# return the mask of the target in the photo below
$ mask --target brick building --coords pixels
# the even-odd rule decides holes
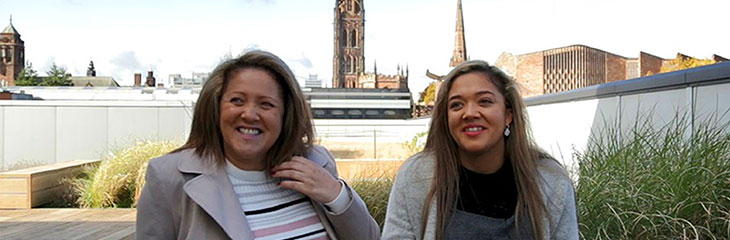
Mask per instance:
[[[14,27],[12,23],[12,16],[10,19],[10,23],[0,34],[0,85],[9,86],[15,86],[15,81],[19,73],[23,70],[25,62],[24,57],[24,41],[20,39],[20,35]]]
[[[628,58],[598,49],[582,45],[573,45],[519,55],[514,55],[510,53],[502,53],[494,65],[498,67],[517,80],[524,87],[522,95],[526,97],[559,92],[605,83],[641,77],[660,72],[661,67],[668,64],[671,59],[664,59],[641,51],[638,58]],[[688,58],[690,57],[679,53],[676,58]],[[715,61],[722,61],[722,57],[715,55]]]
[[[375,88],[408,89],[408,72],[406,67],[405,71],[399,67],[396,75],[385,75],[377,73],[377,65],[374,66],[374,73],[365,73],[364,42],[364,11],[363,0],[335,0],[336,4],[334,10],[334,46],[332,88]]]

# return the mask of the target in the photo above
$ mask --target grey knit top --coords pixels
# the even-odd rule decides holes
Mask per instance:
[[[384,239],[435,239],[436,211],[436,201],[431,201],[428,219],[424,236],[420,236],[422,211],[426,195],[430,188],[430,184],[433,177],[435,162],[435,157],[430,154],[420,153],[408,159],[400,169],[392,189],[390,195],[382,237]],[[566,171],[556,161],[548,159],[541,159],[538,163],[538,179],[547,213],[542,220],[542,231],[545,239],[578,239],[579,237],[574,187]]]

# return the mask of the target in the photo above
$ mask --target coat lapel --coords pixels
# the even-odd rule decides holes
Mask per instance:
[[[248,223],[243,214],[238,198],[234,192],[232,185],[225,171],[222,167],[218,167],[207,159],[199,159],[196,154],[192,153],[194,157],[181,160],[178,166],[178,170],[184,173],[200,175],[187,181],[183,187],[185,193],[207,213],[211,216],[226,233],[231,239],[253,239],[254,237]]]

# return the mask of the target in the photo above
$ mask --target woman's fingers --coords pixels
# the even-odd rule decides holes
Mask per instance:
[[[324,203],[333,201],[338,196],[341,189],[341,184],[331,175],[326,170],[303,157],[295,157],[290,161],[286,162],[272,168],[272,177],[281,178],[284,180],[278,184],[279,186],[300,192],[308,196],[313,200]]]

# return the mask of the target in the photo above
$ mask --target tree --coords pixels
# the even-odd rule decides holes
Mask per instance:
[[[19,74],[15,82],[16,86],[36,86],[39,84],[40,80],[37,75],[37,71],[33,69],[32,64],[31,62],[27,62],[26,65]]]
[[[660,68],[660,73],[669,72],[687,69],[716,63],[713,59],[700,59],[679,54],[676,58],[669,61]]]
[[[59,67],[54,62],[50,69],[47,73],[48,77],[43,80],[40,84],[42,86],[71,86],[72,82],[70,78],[70,74],[67,73],[65,67]]]
[[[423,104],[424,105],[434,105],[436,94],[436,89],[438,85],[438,83],[436,82],[432,82],[425,88],[423,92],[420,93],[419,102]]]

